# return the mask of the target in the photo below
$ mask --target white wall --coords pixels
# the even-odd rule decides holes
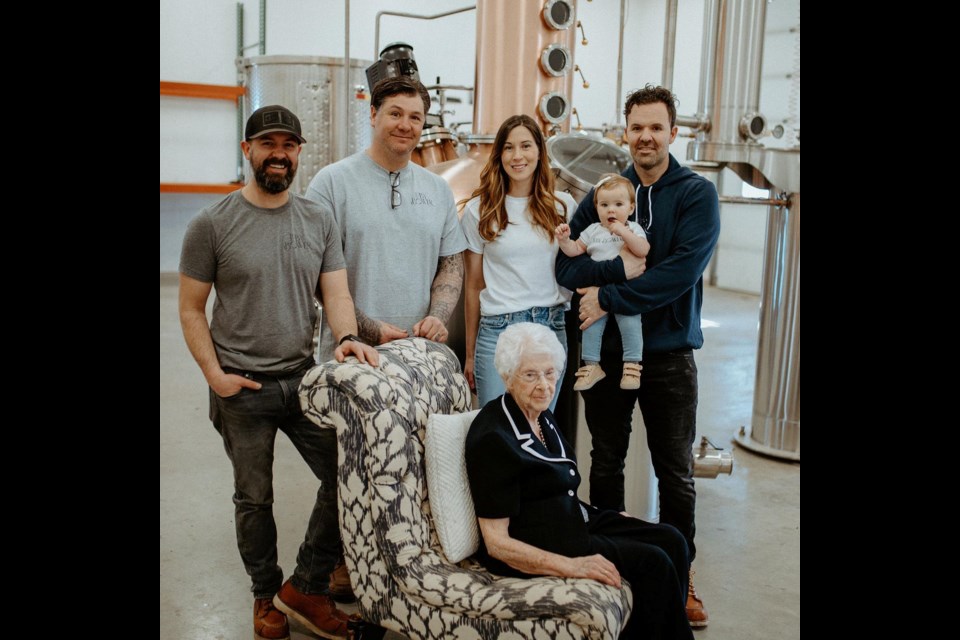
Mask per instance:
[[[574,86],[574,103],[586,127],[615,122],[617,117],[616,97],[620,0],[599,0],[588,2],[578,2],[578,17],[582,21],[589,42],[587,46],[578,46],[574,59],[590,83],[589,89],[583,89],[578,78]],[[626,5],[621,108],[626,94],[649,83],[658,84],[662,82],[662,60],[665,23],[665,0],[629,0]],[[703,15],[703,3],[699,0],[680,1],[678,7],[677,32],[674,65],[673,90],[679,99],[678,114],[693,115],[697,107]],[[687,139],[679,138],[670,150],[680,159],[684,160]],[[621,113],[620,122],[625,122]]]
[[[236,65],[236,2],[232,0],[160,0],[160,80],[233,85],[238,84]],[[229,102],[166,97],[160,99],[160,182],[226,183],[236,178],[236,132],[235,109]],[[385,16],[381,19],[381,46],[400,39],[412,45],[424,84],[434,84],[438,75],[444,84],[473,85],[475,40],[475,11],[471,11],[431,21]],[[339,0],[271,0],[267,2],[266,55],[304,55],[342,58],[344,54],[344,3]],[[393,3],[352,0],[350,8],[350,57],[374,61],[374,31],[376,12],[389,10],[431,15],[470,5],[470,0],[423,0]],[[259,1],[245,0],[245,46],[258,42]],[[470,121],[473,110],[461,107],[453,119]],[[256,47],[246,50],[246,56],[259,55]]]
[[[236,85],[236,9],[234,0],[160,0],[160,80]],[[160,97],[160,182],[226,183],[236,178],[236,113],[229,102]],[[433,84],[439,75],[444,84],[474,85],[475,12],[471,11],[429,22],[386,16],[381,21],[381,46],[400,39],[412,45],[424,84]],[[584,126],[595,127],[616,121],[616,75],[620,0],[578,1],[578,18],[582,21],[590,44],[576,47],[575,57],[591,87],[583,90],[577,76],[572,97]],[[344,57],[344,8],[341,0],[270,0],[267,4],[266,53]],[[665,0],[627,0],[622,93],[661,80]],[[788,29],[799,22],[799,0],[773,0],[768,6],[768,37],[765,47],[761,108],[772,125],[787,118],[790,82],[785,76],[793,66],[795,36]],[[680,99],[679,114],[692,115],[697,108],[703,0],[682,0],[679,4],[673,89]],[[350,9],[352,58],[374,60],[374,15],[383,10],[433,14],[471,5],[472,0],[430,0],[383,2],[352,0]],[[184,218],[201,199],[161,194],[161,271],[175,271]],[[258,1],[245,0],[245,45],[258,41]],[[679,137],[670,150],[683,162],[688,139]],[[736,234],[736,238],[753,238],[758,224],[762,238],[762,214],[754,224],[739,219],[754,230]],[[463,103],[451,120],[470,121],[473,108]],[[726,171],[725,186],[737,193],[736,177]],[[761,269],[741,262],[737,269]],[[758,255],[762,252],[762,246],[747,250]],[[483,46],[510,46],[494,41]],[[256,47],[245,53],[257,56]]]

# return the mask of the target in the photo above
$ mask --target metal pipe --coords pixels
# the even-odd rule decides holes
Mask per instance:
[[[745,93],[749,102],[747,107],[756,112],[759,108],[760,98],[764,40],[766,20],[765,16],[767,5],[767,0],[760,0],[754,4],[754,9],[751,13],[752,20],[747,24],[750,30],[749,41],[753,46],[753,50],[748,58],[749,64],[749,70],[746,77],[746,88]]]
[[[625,19],[625,4],[626,0],[621,0],[620,5],[619,47],[618,51],[617,74],[616,99],[616,117],[615,124],[619,125],[621,121],[622,102],[623,98],[622,91],[623,60]]]
[[[665,33],[663,49],[662,82],[662,86],[672,90],[672,85],[674,70],[674,63],[676,39],[678,0],[667,0],[666,5]]]
[[[475,87],[466,85],[453,85],[438,84],[434,85],[424,86],[428,91],[435,90],[454,90],[473,91]]]
[[[380,22],[381,16],[387,15],[392,16],[413,18],[418,19],[431,20],[456,14],[471,10],[476,9],[476,5],[457,9],[432,15],[415,14],[404,12],[381,11],[376,14],[375,29],[375,48],[373,57],[375,61],[380,58]]]
[[[709,130],[709,121],[698,116],[687,116],[677,115],[676,122],[677,126],[688,127],[694,130],[694,131]]]
[[[244,23],[243,4],[240,2],[236,2],[236,46],[237,44],[236,53],[237,57],[241,57],[243,53],[243,37]]]
[[[762,63],[763,33],[765,22],[766,0],[728,0],[721,3],[717,41],[716,72],[711,119],[712,124],[710,140],[717,143],[741,143],[748,138],[743,129],[762,129],[766,126],[759,114],[760,72]]]
[[[236,156],[237,166],[236,176],[237,182],[245,183],[244,168],[244,157],[240,143],[243,139],[244,135],[243,97],[238,96],[236,100],[236,114],[237,136],[238,142],[236,146],[237,152]]]
[[[244,131],[243,106],[243,100],[242,96],[238,96],[236,100],[236,129],[237,133],[236,156],[236,180],[241,183],[245,182],[244,175],[244,158],[240,143],[243,139]],[[236,2],[236,23],[237,27],[236,36],[237,57],[242,58],[244,49],[243,43],[244,35],[244,8],[242,2]],[[241,86],[243,78],[239,65],[237,65],[237,84]]]
[[[752,198],[737,196],[719,196],[719,201],[722,203],[731,203],[772,206],[790,206],[790,200],[778,198]]]
[[[350,100],[354,89],[350,82],[351,75],[350,56],[350,0],[345,0],[345,31],[344,35],[345,41],[343,87],[343,108],[345,128],[346,128],[345,135],[340,136],[339,153],[339,158],[346,158],[348,154],[348,142],[351,138]]]
[[[704,436],[699,446],[693,448],[694,478],[716,478],[720,473],[732,474],[734,463],[732,453],[716,447]]]
[[[266,0],[260,0],[259,11],[259,55],[266,55]]]
[[[697,117],[703,120],[708,120],[713,111],[714,88],[715,78],[715,68],[714,61],[716,57],[717,35],[719,24],[719,0],[704,0],[704,16],[703,39],[701,51],[701,62]]]

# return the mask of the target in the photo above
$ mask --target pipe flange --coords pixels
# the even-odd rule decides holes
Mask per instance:
[[[741,119],[739,125],[739,132],[744,137],[756,141],[765,135],[767,128],[767,122],[765,118],[762,114],[755,112],[751,112],[744,115]]]

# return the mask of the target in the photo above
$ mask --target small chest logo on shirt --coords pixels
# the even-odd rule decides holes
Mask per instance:
[[[411,205],[424,205],[433,206],[433,202],[426,194],[421,192],[416,192],[411,199]]]
[[[282,241],[282,248],[287,251],[297,249],[302,249],[306,247],[302,236],[298,234],[284,234]]]

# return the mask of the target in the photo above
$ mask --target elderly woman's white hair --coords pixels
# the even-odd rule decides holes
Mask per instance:
[[[558,373],[562,372],[565,366],[566,356],[565,350],[552,330],[540,324],[524,322],[508,326],[501,334],[497,343],[494,360],[494,364],[498,373],[505,382],[515,373],[525,357],[532,356],[550,356]]]

